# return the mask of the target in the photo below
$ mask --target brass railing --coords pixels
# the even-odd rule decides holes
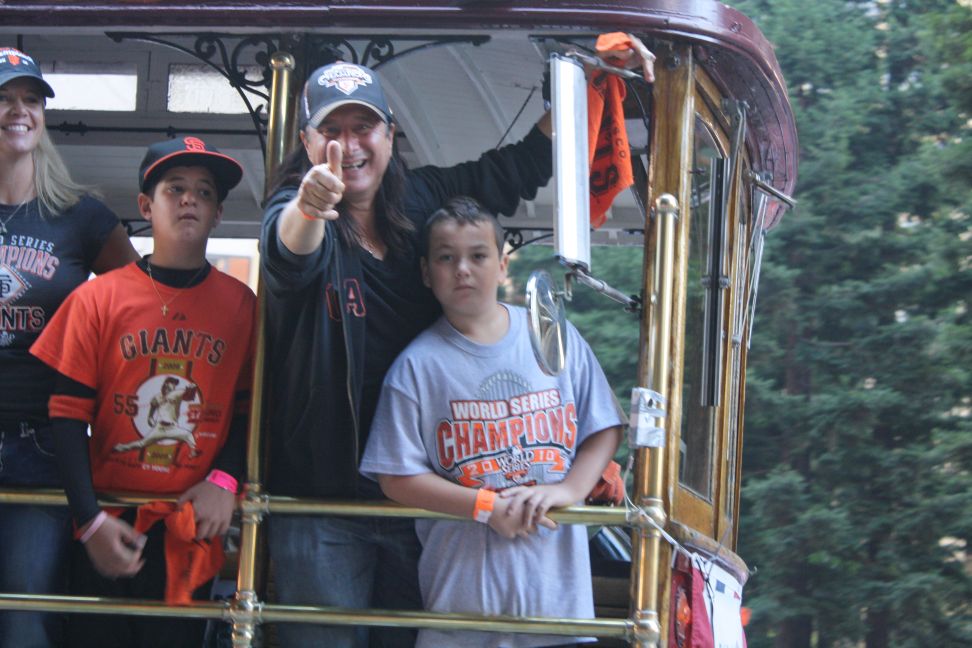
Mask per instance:
[[[635,633],[634,623],[626,619],[591,619],[579,620],[552,618],[491,616],[395,610],[365,610],[330,607],[298,606],[263,603],[254,593],[241,596],[239,592],[231,602],[195,601],[189,605],[172,606],[156,601],[134,600],[99,597],[0,593],[0,610],[18,610],[212,619],[221,620],[233,625],[234,647],[247,648],[252,645],[255,626],[264,623],[294,622],[336,625],[411,627],[451,631],[486,631],[575,636],[591,636],[631,640]],[[265,514],[312,514],[369,517],[387,517],[455,519],[449,516],[387,502],[340,500],[312,500],[260,495],[252,496],[250,490],[239,505],[242,516],[257,525]],[[548,515],[556,522],[566,524],[611,525],[640,524],[623,508],[576,506],[553,511]],[[0,493],[0,504],[19,504],[64,506],[67,502],[64,492],[54,489],[2,489]],[[152,501],[175,501],[175,497],[163,498],[126,493],[114,493],[98,500],[101,506],[133,507]],[[255,573],[255,551],[248,556],[249,548],[241,543],[238,574]]]

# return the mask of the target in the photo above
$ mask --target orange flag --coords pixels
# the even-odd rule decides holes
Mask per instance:
[[[616,195],[633,183],[629,144],[625,126],[622,103],[626,93],[624,82],[617,76],[603,72],[593,74],[588,85],[588,108],[590,183],[590,215],[592,227],[598,228],[606,221],[606,214]],[[629,49],[633,45],[629,36],[621,32],[599,35],[596,45],[597,52]]]
[[[139,507],[134,527],[139,533],[143,533],[160,520],[164,520],[166,527],[164,538],[164,549],[166,561],[166,580],[165,601],[170,604],[189,604],[193,591],[217,575],[224,561],[224,555],[221,536],[208,540],[195,540],[196,529],[192,504],[188,502],[178,508],[174,503],[162,502],[150,502]]]

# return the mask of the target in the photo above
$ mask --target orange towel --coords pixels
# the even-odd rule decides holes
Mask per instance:
[[[166,562],[166,581],[165,602],[171,604],[189,604],[194,590],[216,576],[225,561],[221,537],[210,540],[195,540],[196,528],[192,503],[188,502],[179,507],[175,503],[163,502],[150,502],[139,507],[134,527],[140,533],[144,533],[158,521],[164,520],[166,527],[164,539],[164,547]]]
[[[606,213],[616,195],[633,183],[629,144],[625,126],[622,103],[626,93],[624,82],[617,76],[603,72],[595,72],[588,83],[588,109],[590,184],[590,215],[592,227],[598,228],[606,221]],[[632,47],[632,41],[626,33],[616,32],[599,36],[596,45],[597,51],[623,50]]]
[[[601,503],[619,505],[624,502],[625,494],[625,485],[620,466],[617,462],[611,461],[604,470],[600,478],[586,498],[587,504],[594,504]]]

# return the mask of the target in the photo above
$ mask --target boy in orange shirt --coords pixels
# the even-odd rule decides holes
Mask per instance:
[[[205,260],[207,240],[222,216],[222,201],[243,175],[239,164],[193,136],[150,145],[140,169],[139,211],[153,227],[154,252],[148,257],[81,285],[64,303],[30,351],[60,374],[49,408],[59,468],[84,551],[77,551],[71,566],[72,593],[185,602],[215,575],[222,562],[222,542],[235,506],[236,478],[242,471],[255,298],[247,286],[211,267]],[[206,622],[126,616],[78,615],[69,621],[70,646],[199,646]],[[100,510],[94,491],[135,491],[178,498],[178,505],[155,503],[117,514]]]

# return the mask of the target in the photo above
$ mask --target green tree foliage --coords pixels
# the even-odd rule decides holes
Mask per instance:
[[[774,44],[789,88],[800,133],[799,208],[769,235],[749,364],[740,553],[758,572],[747,585],[746,603],[755,613],[746,634],[752,648],[972,646],[970,563],[962,563],[972,534],[972,245],[972,14],[969,1],[943,0],[737,0],[730,3],[752,18]],[[594,348],[621,402],[626,405],[636,375],[638,327],[636,318],[586,287],[577,286],[567,314]],[[641,254],[636,248],[594,248],[594,273],[625,293],[639,291]],[[530,270],[541,266],[562,279],[549,247],[533,245],[514,254],[509,300],[518,301]]]
[[[969,130],[972,107],[972,9],[953,0],[855,2],[834,0],[741,0],[731,3],[756,21],[776,47],[797,116],[801,145],[798,210],[769,235],[748,377],[741,554],[760,571],[746,591],[755,616],[748,632],[750,647],[863,646],[870,648],[972,645],[972,581],[956,550],[972,539],[972,418],[972,325],[967,303],[972,292],[972,141]]]

